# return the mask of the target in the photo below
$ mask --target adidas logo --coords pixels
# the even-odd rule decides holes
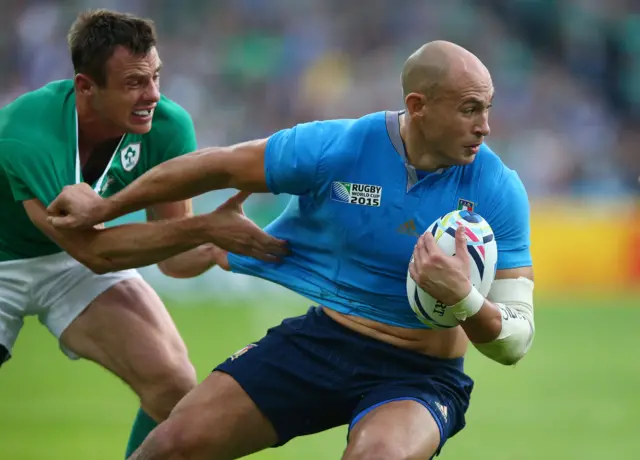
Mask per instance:
[[[448,408],[438,402],[435,402],[435,405],[442,415],[444,419],[445,422],[447,422],[448,416]]]
[[[410,221],[405,222],[398,227],[397,232],[401,234],[410,236],[415,237],[419,237],[420,235],[417,231],[415,223],[413,219],[408,220]]]

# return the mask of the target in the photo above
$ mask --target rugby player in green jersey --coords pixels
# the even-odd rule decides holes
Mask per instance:
[[[265,234],[242,213],[242,203],[248,194],[237,194],[214,212],[191,219],[191,200],[158,204],[147,210],[147,223],[83,230],[59,230],[48,224],[46,208],[67,184],[87,183],[103,196],[111,196],[155,165],[197,149],[193,122],[185,110],[159,93],[160,60],[156,47],[156,35],[152,21],[104,9],[81,14],[70,28],[68,39],[75,76],[73,80],[57,81],[22,96],[0,110],[0,364],[8,359],[26,315],[35,315],[58,338],[62,350],[72,359],[90,359],[117,375],[138,394],[141,404],[126,454],[132,452],[156,424],[166,418],[176,403],[196,384],[196,376],[183,341],[158,295],[132,268],[156,263],[167,276],[182,278],[197,276],[213,265],[220,248],[270,261],[285,252],[284,243]]]

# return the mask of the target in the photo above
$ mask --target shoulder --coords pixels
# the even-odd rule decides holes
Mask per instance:
[[[499,156],[486,144],[482,144],[480,150],[474,163],[475,175],[479,176],[482,183],[482,189],[496,195],[503,195],[505,192],[510,193],[526,193],[524,186],[517,172],[506,165]]]
[[[153,134],[160,132],[173,131],[182,131],[186,129],[193,129],[193,121],[189,112],[176,102],[163,95],[157,105],[154,114],[153,126],[151,132]]]
[[[381,130],[386,130],[385,117],[383,112],[376,112],[354,119],[336,119],[317,122],[322,128],[328,140],[343,142],[359,142],[362,138],[366,138],[370,133],[377,133]]]
[[[287,145],[297,151],[305,151],[327,159],[334,157],[338,157],[343,160],[358,153],[361,149],[362,145],[368,134],[385,127],[384,112],[366,115],[356,119],[341,119],[317,120],[298,124],[293,127],[276,132],[268,139],[267,149],[277,149]]]
[[[3,149],[3,156],[12,155],[17,151],[29,150],[33,152],[40,148],[46,150],[59,141],[60,136],[66,134],[67,119],[64,115],[67,101],[74,97],[73,83],[70,79],[52,82],[40,88],[22,95],[0,109],[0,142],[6,146],[10,143],[11,149]]]
[[[488,146],[483,144],[474,164],[474,179],[479,205],[479,212],[484,215],[497,233],[504,237],[503,233],[508,232],[507,229],[519,227],[526,228],[528,224],[528,219],[530,208],[528,195],[524,185],[516,171],[508,167],[496,153]]]
[[[164,161],[177,156],[197,150],[197,142],[195,128],[192,118],[188,112],[182,106],[163,95],[157,105],[154,114],[153,124],[151,130],[142,138],[147,140],[152,151],[158,152],[161,156],[156,161]]]
[[[502,172],[504,168],[507,168],[503,161],[491,147],[484,142],[480,147],[480,148],[473,165],[481,170],[483,174],[496,173]]]
[[[0,114],[4,117],[8,115],[14,116],[33,116],[34,112],[42,113],[48,110],[60,110],[67,99],[73,96],[73,82],[70,80],[62,80],[49,83],[35,90],[23,94],[5,106],[0,109]],[[50,112],[47,116],[52,116]]]
[[[382,112],[378,112],[354,119],[345,118],[341,119],[319,120],[304,122],[297,124],[291,128],[284,129],[273,134],[271,137],[282,135],[293,135],[297,137],[312,138],[329,142],[339,140],[346,140],[354,136],[362,135],[378,126],[384,126],[384,116]]]

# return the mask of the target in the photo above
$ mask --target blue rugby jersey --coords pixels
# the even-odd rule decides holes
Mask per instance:
[[[274,133],[268,140],[265,155],[265,170],[269,189],[275,194],[285,193],[293,195],[286,209],[265,230],[271,235],[289,241],[293,253],[277,265],[231,254],[229,260],[233,272],[251,275],[275,282],[331,309],[393,325],[411,328],[428,328],[415,317],[408,303],[406,292],[407,269],[417,238],[439,217],[455,209],[469,209],[483,216],[493,228],[498,248],[498,270],[531,266],[528,196],[516,172],[510,169],[484,143],[472,164],[452,167],[430,173],[418,172],[408,163],[399,128],[399,112],[376,112],[357,119],[331,120],[306,123]]]

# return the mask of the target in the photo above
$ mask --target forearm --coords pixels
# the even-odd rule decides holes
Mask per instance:
[[[461,325],[470,341],[474,343],[485,343],[495,340],[499,335],[502,328],[502,315],[498,306],[485,299],[484,303],[478,312],[461,323]]]
[[[198,276],[206,271],[215,265],[212,255],[212,244],[204,244],[182,253],[176,255],[158,263],[159,269],[166,275],[175,278],[189,278]]]
[[[488,299],[481,298],[481,294],[472,292],[468,298],[453,307],[454,313],[459,319],[462,327],[470,340],[479,351],[488,357],[502,364],[509,365],[514,364],[524,357],[530,347],[533,340],[535,330],[533,312],[533,281],[522,277],[517,279],[502,279],[494,281]]]
[[[148,171],[121,191],[104,201],[104,221],[108,221],[118,217],[150,206],[157,203],[181,201],[214,190],[228,188],[231,184],[231,175],[227,172],[224,162],[226,147],[214,147],[204,149],[166,161]]]
[[[98,262],[100,271],[114,271],[145,266],[160,262],[207,242],[210,237],[210,226],[203,215],[179,220],[146,223],[140,224],[128,224],[109,228],[93,233],[88,242],[86,248]]]
[[[513,365],[523,358],[528,351],[533,341],[535,328],[532,312],[520,305],[516,303],[508,305],[498,303],[493,305],[498,308],[501,314],[501,322],[500,331],[497,337],[492,340],[484,342],[473,342],[476,349],[486,356],[495,361],[505,365]]]

